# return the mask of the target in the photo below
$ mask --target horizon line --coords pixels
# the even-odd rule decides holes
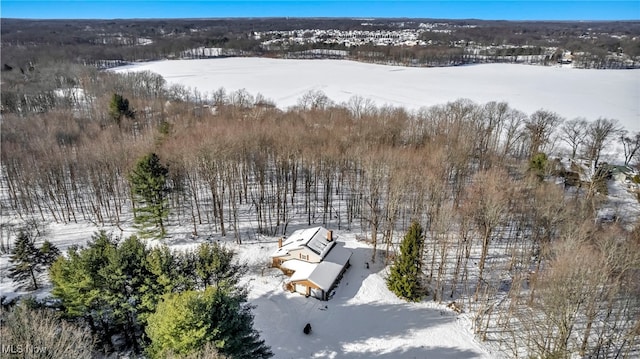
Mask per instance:
[[[631,18],[625,19],[501,19],[497,18],[493,19],[475,18],[471,17],[467,18],[444,18],[412,17],[376,17],[322,16],[236,16],[214,17],[144,17],[102,18],[64,18],[16,17],[4,17],[0,16],[0,20],[50,21],[98,21],[149,20],[227,20],[275,19],[310,19],[333,20],[438,20],[461,21],[487,21],[510,22],[597,22],[601,23],[612,22],[640,22],[640,19],[635,19]]]

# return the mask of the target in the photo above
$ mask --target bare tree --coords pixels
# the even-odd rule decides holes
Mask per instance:
[[[308,109],[317,110],[324,110],[331,106],[333,103],[322,90],[310,90],[301,97],[298,101],[298,107],[305,110],[310,110]]]
[[[501,132],[505,121],[509,116],[510,108],[506,102],[489,102],[483,106],[479,112],[480,115],[476,122],[478,138],[477,137],[476,155],[479,161],[479,168],[484,169],[491,167],[491,157],[497,153]]]
[[[61,320],[55,311],[46,309],[31,309],[27,304],[25,299],[19,304],[7,312],[5,309],[0,310],[0,318],[4,324],[0,326],[0,334],[2,341],[3,357],[12,358],[60,358],[64,357],[83,358],[92,358],[94,341],[88,328],[84,328],[78,325]]]
[[[360,96],[352,96],[344,106],[348,108],[354,118],[359,120],[363,117],[371,114],[376,109],[375,105],[372,100],[368,98],[364,98]]]
[[[576,154],[579,147],[583,144],[585,137],[588,125],[586,119],[582,118],[576,118],[565,122],[560,128],[562,139],[565,142],[571,147],[571,159],[575,159]]]
[[[623,145],[624,151],[625,160],[624,164],[628,166],[637,153],[640,148],[640,132],[637,132],[630,136],[631,137],[627,136],[628,132],[626,131],[621,131],[619,139]]]
[[[468,196],[464,211],[466,215],[473,219],[480,236],[482,248],[479,263],[478,286],[476,290],[476,299],[484,277],[484,271],[490,243],[493,236],[498,226],[502,223],[509,204],[509,176],[505,171],[497,169],[491,169],[487,171],[478,173],[474,178],[473,183],[467,190]]]
[[[578,354],[582,357],[599,358],[631,358],[637,349],[638,307],[638,292],[637,273],[640,257],[637,243],[625,239],[623,234],[613,227],[596,230],[590,220],[582,223],[568,223],[567,231],[551,248],[553,255],[542,270],[526,282],[533,297],[528,300],[513,298],[513,319],[506,322],[513,339],[514,353],[519,353],[529,357],[568,358]],[[519,295],[524,296],[526,292],[522,290]]]
[[[563,118],[554,112],[543,110],[538,110],[531,115],[525,122],[525,128],[530,140],[528,156],[532,156],[539,152],[544,151],[544,148],[550,141],[551,136],[554,130],[559,124],[563,122]]]
[[[610,140],[614,138],[621,130],[618,124],[617,120],[613,120],[602,118],[600,118],[589,124],[586,132],[585,145],[585,154],[588,159],[592,161],[592,165],[594,168],[598,166],[602,151],[608,144]]]
[[[527,118],[526,114],[518,110],[512,109],[508,112],[505,122],[504,138],[502,154],[502,158],[504,158],[513,151],[516,143],[521,139],[522,135],[522,124]]]

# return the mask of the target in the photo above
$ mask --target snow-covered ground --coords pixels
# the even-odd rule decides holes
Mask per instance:
[[[473,336],[470,323],[464,315],[460,316],[445,307],[429,301],[418,303],[408,303],[399,299],[387,289],[384,278],[386,274],[382,264],[371,264],[367,270],[365,263],[370,260],[371,247],[355,240],[355,233],[336,231],[338,244],[352,251],[351,264],[336,290],[333,298],[326,302],[284,291],[282,287],[285,277],[280,270],[266,268],[268,255],[277,248],[277,241],[244,244],[238,247],[240,257],[254,269],[248,278],[251,287],[250,300],[255,306],[255,325],[274,352],[276,358],[486,358],[493,357]],[[312,326],[312,335],[305,335],[302,330],[307,322]]]
[[[171,60],[141,63],[118,68],[114,71],[142,71],[147,70],[160,74],[171,84],[180,84],[209,94],[222,87],[229,92],[244,89],[253,94],[260,93],[283,108],[296,105],[299,98],[311,90],[320,90],[337,103],[345,102],[355,95],[370,99],[379,105],[401,106],[410,109],[441,104],[461,98],[467,98],[479,103],[494,101],[506,101],[513,107],[529,114],[541,108],[553,111],[568,119],[579,117],[594,120],[600,117],[616,119],[628,130],[640,131],[640,70],[587,70],[562,67],[549,67],[512,64],[490,64],[437,68],[418,68],[378,65],[342,60],[293,60],[258,58],[223,58],[196,60]]]
[[[275,354],[275,359],[322,358],[487,358],[496,356],[474,338],[470,322],[465,313],[458,315],[444,306],[428,300],[418,303],[408,303],[399,299],[386,288],[385,280],[386,272],[382,263],[370,264],[368,269],[365,263],[371,259],[371,247],[355,239],[355,232],[335,231],[338,245],[352,251],[351,264],[335,291],[334,297],[327,302],[285,291],[282,286],[286,278],[280,270],[268,267],[270,253],[277,249],[277,238],[257,236],[241,245],[234,244],[231,236],[224,238],[216,234],[207,239],[223,242],[238,253],[239,260],[249,266],[250,271],[243,279],[243,284],[249,288],[249,302],[255,306],[255,326]],[[49,223],[46,227],[46,237],[64,251],[72,245],[84,245],[95,231],[102,229],[106,230],[116,237],[127,237],[135,232],[127,225],[123,231],[116,228],[99,228],[90,224],[59,224]],[[22,291],[7,277],[9,256],[3,253],[0,257],[0,296],[35,295],[39,298],[47,298],[51,289],[49,284],[35,293]],[[193,248],[206,239],[192,239],[188,227],[172,226],[167,244],[174,249]],[[306,336],[302,330],[306,323],[311,323],[312,333]]]
[[[608,199],[598,211],[598,218],[605,221],[618,221],[630,230],[637,224],[640,217],[640,204],[635,194],[637,185],[630,183],[624,183],[616,180],[612,180],[607,182],[608,188]]]
[[[336,102],[343,102],[356,95],[372,99],[377,103],[415,108],[466,98],[479,102],[507,100],[511,106],[530,113],[540,108],[555,111],[568,118],[582,116],[592,120],[600,116],[619,119],[627,129],[640,131],[640,70],[606,71],[512,65],[484,65],[447,68],[408,68],[329,60],[278,60],[255,58],[165,61],[137,64],[117,71],[150,70],[163,75],[169,83],[177,83],[210,92],[222,87],[230,91],[244,88],[251,93],[261,93],[283,107],[295,105],[300,97],[310,90],[321,90]],[[254,235],[244,238],[244,245],[235,245],[231,234],[224,239],[216,233],[210,239],[225,242],[237,251],[240,259],[252,269],[245,278],[251,304],[255,305],[255,326],[279,359],[306,358],[477,358],[501,357],[499,353],[474,339],[468,312],[458,315],[442,305],[426,300],[419,303],[408,303],[396,298],[385,286],[386,269],[379,262],[366,267],[372,248],[356,240],[356,232],[334,231],[339,244],[352,251],[351,266],[341,281],[332,300],[325,302],[286,292],[282,287],[285,277],[279,270],[267,268],[268,254],[277,248],[277,238]],[[49,223],[45,235],[63,251],[71,245],[84,243],[99,227],[86,223],[65,225]],[[168,243],[173,249],[192,247],[205,239],[192,239],[189,228],[171,225]],[[631,207],[636,215],[640,211],[630,195],[619,186],[609,190],[613,208],[619,212]],[[9,255],[0,256],[0,295],[14,296],[23,294],[7,276]],[[126,231],[108,227],[117,237],[133,234],[129,220],[123,227]],[[2,214],[2,224],[18,220],[6,212]],[[306,323],[312,324],[313,333],[307,336],[301,331]],[[41,297],[47,296],[50,286],[36,293]],[[251,222],[242,222],[241,227],[251,227]]]

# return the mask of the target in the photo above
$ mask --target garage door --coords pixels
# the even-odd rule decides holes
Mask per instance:
[[[301,294],[306,295],[307,286],[299,284],[295,284],[295,291]]]
[[[311,288],[311,296],[317,298],[321,300],[323,300],[323,296],[324,292],[322,289]]]

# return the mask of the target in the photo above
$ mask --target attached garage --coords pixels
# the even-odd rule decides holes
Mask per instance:
[[[314,264],[303,262],[298,263],[290,261],[285,262],[287,269],[298,268],[294,272],[289,281],[292,292],[297,292],[303,295],[313,297],[322,300],[328,300],[331,292],[335,287],[346,270],[349,266],[349,260],[351,256],[351,252],[345,248],[336,246],[327,255],[321,263]]]
[[[299,293],[303,295],[307,295],[307,291],[309,287],[303,284],[294,284],[295,288],[295,292]]]

